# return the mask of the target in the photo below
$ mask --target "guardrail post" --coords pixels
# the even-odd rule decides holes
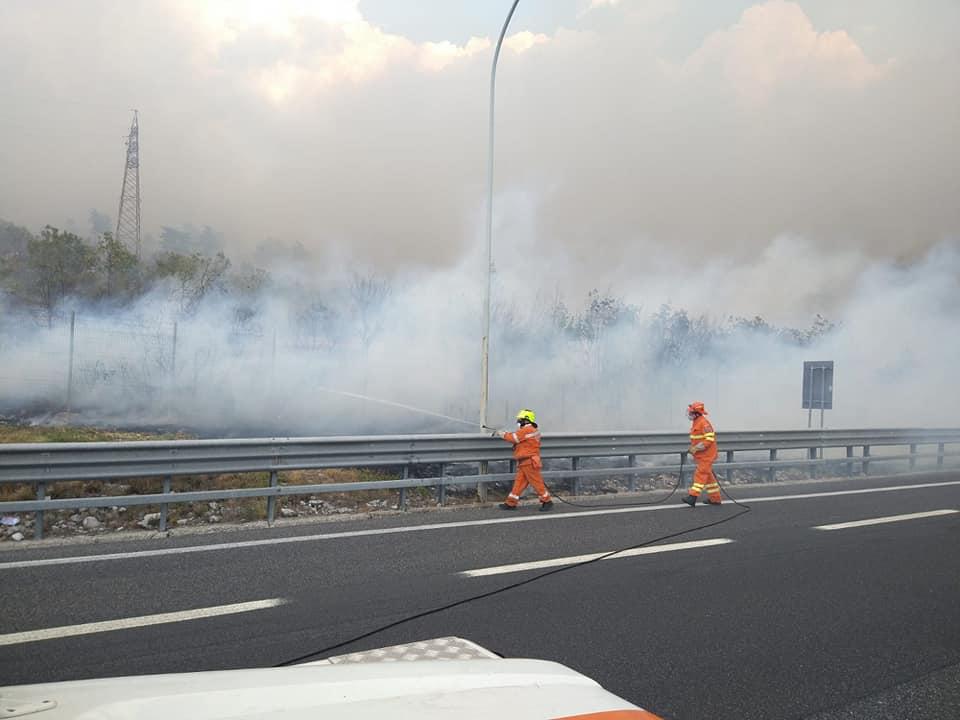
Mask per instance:
[[[401,487],[399,491],[397,510],[407,510],[406,495],[406,488]],[[402,472],[402,478],[406,480],[410,475],[410,465],[404,465]]]
[[[575,497],[580,495],[580,477],[575,475],[572,480],[572,493]],[[580,469],[580,458],[574,456],[571,463],[571,469],[575,471]]]
[[[487,484],[483,482],[478,482],[477,487],[478,499],[480,503],[487,503]],[[489,461],[481,461],[479,465],[479,475],[487,475],[489,471]]]
[[[637,487],[637,477],[634,473],[629,476],[629,481],[628,487],[631,492],[635,492]],[[637,468],[637,459],[636,455],[630,455],[628,458],[628,466],[631,468]]]
[[[945,443],[938,443],[938,449],[937,466],[942,468],[944,461]]]
[[[769,460],[771,464],[768,468],[767,475],[767,482],[774,482],[776,475],[776,470],[774,464],[777,460],[777,449],[770,449],[769,452]]]
[[[910,456],[909,466],[911,470],[915,468],[916,464],[916,460],[917,444],[910,444],[910,450],[911,458]]]
[[[854,446],[846,446],[846,458],[854,458]],[[849,477],[851,477],[853,473],[853,462],[851,461],[846,463],[847,475]]]
[[[268,526],[272,526],[275,518],[276,503],[277,495],[269,495],[267,503],[267,518]],[[269,487],[273,488],[278,486],[278,472],[274,470],[270,472]]]
[[[869,462],[868,458],[870,457],[870,446],[866,444],[863,448],[863,454],[862,471],[864,475],[869,475]]]
[[[167,528],[168,516],[168,511],[169,507],[168,503],[161,504],[160,512],[159,531],[161,532],[165,532]],[[163,477],[163,493],[168,495],[171,491],[171,476],[168,475]]]
[[[817,448],[808,448],[808,460],[817,460]],[[809,465],[809,473],[811,478],[817,478],[818,476],[817,466],[813,465]]]
[[[446,495],[446,484],[441,483],[437,490],[437,494],[438,504],[443,507]],[[439,476],[440,474],[441,481],[445,479],[445,473],[446,465],[441,463]]]
[[[733,475],[733,471],[730,469],[725,469],[724,474],[725,482],[729,484],[732,480]],[[734,451],[728,450],[726,453],[726,463],[734,463]]]
[[[39,540],[44,538],[44,511],[39,510],[35,512],[34,533],[34,538]],[[43,501],[46,497],[46,483],[43,481],[38,481],[36,495],[38,501]]]

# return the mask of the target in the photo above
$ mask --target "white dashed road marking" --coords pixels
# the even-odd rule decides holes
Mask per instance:
[[[576,564],[600,558],[609,553],[595,553],[583,555],[556,558],[540,561],[536,561],[489,567],[459,572],[459,576],[474,577],[503,574],[530,570]],[[651,546],[624,551],[603,559],[610,560],[675,551],[715,546],[733,543],[733,539],[723,538],[712,539]]]
[[[813,529],[828,531],[891,523],[946,515],[955,514],[960,511],[953,509],[944,509],[933,511],[889,516],[842,523],[815,526]]]
[[[287,600],[280,598],[270,599],[167,613],[124,618],[115,620],[57,627],[0,635],[0,646],[12,645],[47,640],[171,623],[216,617],[272,608],[285,604]]]

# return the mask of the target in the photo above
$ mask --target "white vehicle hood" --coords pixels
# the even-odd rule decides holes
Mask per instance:
[[[523,720],[566,718],[619,711],[599,718],[656,718],[598,686],[596,682],[560,664],[547,661],[485,657],[451,660],[412,658],[403,659],[389,647],[367,661],[359,654],[288,667],[112,678],[0,688],[0,716],[48,720],[74,719],[81,720],[264,720],[268,719],[421,720],[452,718],[459,720]]]

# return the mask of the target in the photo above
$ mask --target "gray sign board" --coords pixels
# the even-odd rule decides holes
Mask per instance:
[[[803,369],[802,398],[802,409],[833,409],[834,361],[805,361]]]

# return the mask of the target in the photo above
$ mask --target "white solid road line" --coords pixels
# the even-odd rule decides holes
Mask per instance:
[[[670,505],[654,505],[573,512],[539,513],[528,515],[492,519],[450,522],[297,536],[139,551],[6,562],[0,563],[0,570],[142,558],[239,549],[266,546],[361,537],[529,522],[564,521],[604,515],[671,510],[691,511],[687,505],[678,502]],[[945,481],[936,483],[928,483],[814,493],[744,498],[744,502],[750,503],[790,501],[849,495],[903,491],[960,485],[960,481]]]
[[[814,526],[813,529],[828,531],[898,522],[954,514],[960,511],[953,509],[945,509],[933,511],[889,516],[842,523]]]
[[[0,635],[0,646],[19,644],[75,636],[193,620],[243,613],[276,607],[285,604],[287,600],[280,598],[270,599],[166,613],[126,618],[115,620],[57,627]]]
[[[459,572],[458,575],[466,577],[476,577],[511,573],[530,570],[577,564],[597,559],[609,554],[609,552],[557,558],[544,560],[489,567]],[[638,556],[722,545],[732,543],[733,539],[723,538],[715,538],[706,540],[685,542],[645,547],[628,550],[604,558],[604,560],[611,560]]]

